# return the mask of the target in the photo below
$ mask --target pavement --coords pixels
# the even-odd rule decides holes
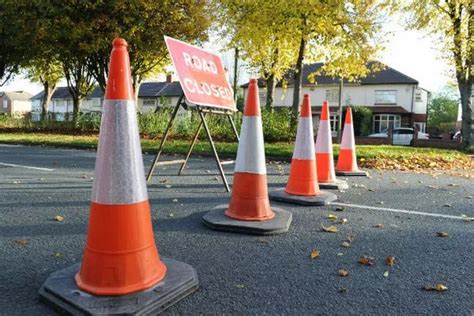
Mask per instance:
[[[322,207],[308,207],[273,203],[293,213],[293,222],[287,234],[262,237],[211,231],[201,224],[201,217],[215,206],[229,202],[229,194],[225,192],[212,159],[193,156],[184,176],[177,176],[178,165],[159,168],[148,188],[156,240],[161,255],[188,263],[199,272],[200,289],[168,310],[165,314],[174,315],[193,314],[268,314],[291,315],[326,314],[393,314],[474,315],[474,222],[465,222],[461,215],[474,216],[474,181],[459,177],[425,175],[403,172],[370,172],[370,178],[349,178],[350,189],[338,193],[338,204]],[[39,301],[38,289],[51,273],[81,261],[86,235],[88,212],[96,153],[91,151],[0,145],[0,298],[0,315],[50,315],[54,312]],[[285,186],[289,164],[269,163],[267,167],[269,190]],[[426,291],[421,288],[441,283],[449,287],[446,292]],[[362,255],[375,257],[375,266],[364,266],[357,262]],[[335,224],[327,218],[330,213],[347,220],[346,225]],[[321,226],[336,225],[339,231],[335,233],[321,232]],[[350,234],[354,238],[349,249],[340,245]],[[391,268],[384,263],[387,256],[395,256],[395,263]],[[229,182],[232,183],[233,165],[225,166]],[[309,255],[314,248],[320,252],[319,258],[311,259]],[[350,274],[346,278],[338,275],[338,269],[346,269]],[[153,156],[144,155],[145,167],[149,167]],[[53,219],[58,215],[65,217],[61,223]],[[446,232],[448,237],[437,237],[437,232]]]

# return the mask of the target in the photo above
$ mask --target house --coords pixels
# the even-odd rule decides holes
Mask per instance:
[[[32,95],[26,92],[22,91],[6,92],[0,92],[0,113],[5,113],[11,116],[16,117],[21,117],[30,112],[31,112],[32,106],[30,99]]]
[[[167,77],[167,81],[161,82],[145,82],[140,85],[137,104],[137,111],[145,113],[154,111],[164,106],[174,106],[183,92],[179,82],[175,81],[171,81],[171,77]],[[73,100],[68,87],[57,87],[53,94],[49,106],[49,112],[53,114],[56,120],[64,120],[67,116],[73,112]],[[95,87],[93,91],[83,99],[81,106],[81,112],[86,113],[98,113],[102,111],[102,105],[104,97],[104,93],[99,87]],[[32,106],[32,116],[34,120],[39,120],[42,109],[41,104],[45,92],[41,92],[31,98]]]
[[[387,130],[389,126],[398,127],[409,127],[416,125],[419,130],[424,132],[426,128],[427,114],[427,106],[430,92],[420,87],[418,81],[390,67],[384,65],[383,69],[372,73],[356,82],[349,82],[344,79],[342,94],[342,106],[365,106],[371,108],[373,115],[372,132],[377,133]],[[327,99],[330,107],[331,128],[333,133],[337,133],[337,128],[339,100],[339,78],[323,75],[315,75],[315,83],[310,82],[308,76],[320,70],[324,63],[304,64],[303,73],[302,94],[309,94],[311,98],[315,130],[318,125],[322,102]],[[286,85],[281,82],[277,83],[274,94],[274,107],[290,107],[293,99],[293,80],[291,74],[287,74],[284,78]],[[259,79],[258,84],[260,88],[260,101],[263,106],[266,101],[266,85],[264,79]],[[245,95],[248,83],[243,85]]]

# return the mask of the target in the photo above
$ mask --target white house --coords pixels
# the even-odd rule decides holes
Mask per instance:
[[[28,113],[32,111],[32,104],[30,100],[32,95],[26,92],[22,91],[16,91],[12,92],[0,92],[0,113],[6,113],[11,116],[17,117],[21,117]]]
[[[416,125],[419,130],[424,132],[426,128],[427,112],[427,106],[430,92],[418,86],[418,81],[387,66],[382,70],[377,71],[355,83],[348,82],[344,79],[342,93],[342,100],[343,106],[367,106],[373,111],[373,122],[372,131],[376,133],[386,130],[389,126],[398,127],[409,127]],[[315,75],[315,84],[309,81],[308,76],[320,70],[322,63],[304,65],[303,73],[302,94],[309,94],[311,98],[315,129],[318,125],[322,102],[326,100],[330,103],[331,127],[333,132],[337,131],[339,96],[339,78],[322,75]],[[277,83],[274,94],[274,107],[290,107],[293,99],[293,77],[289,74],[285,76],[286,88],[281,81]],[[263,106],[266,101],[266,82],[260,78],[258,82],[260,89],[260,101]],[[248,84],[243,85],[245,95]]]

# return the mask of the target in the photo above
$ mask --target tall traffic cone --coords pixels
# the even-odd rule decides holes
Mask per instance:
[[[197,272],[190,266],[181,262],[164,258],[160,259],[155,243],[145,180],[133,91],[131,83],[129,59],[126,41],[117,37],[113,42],[100,132],[90,210],[88,236],[82,263],[54,273],[49,277],[40,290],[42,298],[72,314],[129,314],[158,312],[168,307],[198,288]]]
[[[229,205],[221,205],[204,215],[203,220],[204,224],[212,229],[252,234],[265,235],[286,232],[289,228],[292,218],[292,214],[282,209],[270,206],[268,195],[264,145],[257,80],[251,78],[248,89],[248,94],[245,107],[236,161],[231,199]]]
[[[339,155],[336,168],[336,174],[340,176],[367,176],[367,172],[358,169],[356,155],[356,150],[354,133],[352,116],[352,112],[350,107],[348,107],[346,113],[346,114]]]
[[[317,137],[315,146],[318,181],[320,188],[333,189],[338,189],[343,190],[349,187],[346,181],[336,178],[334,164],[331,129],[329,118],[329,109],[328,102],[324,100],[322,107]]]
[[[270,192],[270,199],[277,201],[306,205],[325,205],[337,199],[337,196],[332,193],[325,191],[319,189],[317,173],[312,120],[311,107],[311,103],[309,95],[305,93],[301,108],[294,150],[290,170],[288,182],[286,188]]]

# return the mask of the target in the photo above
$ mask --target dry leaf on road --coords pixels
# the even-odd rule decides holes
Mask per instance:
[[[310,258],[313,259],[318,258],[320,255],[320,251],[319,251],[315,249],[313,249],[310,254]]]
[[[367,256],[363,255],[365,256],[360,257],[358,261],[358,263],[363,264],[361,265],[371,266],[375,265],[375,258],[370,256]]]
[[[351,246],[351,244],[349,242],[345,241],[343,242],[342,242],[341,246],[346,248],[350,248]]]
[[[373,226],[376,228],[383,229],[385,227],[384,224],[380,223]]]
[[[386,279],[389,275],[389,271],[385,271],[383,275]]]
[[[336,233],[338,232],[338,228],[336,226],[332,225],[327,227],[323,226],[322,226],[321,230],[325,232],[332,233]]]
[[[463,219],[463,221],[468,222],[474,222],[474,217],[470,217],[465,215],[462,215]]]
[[[386,256],[385,262],[387,266],[393,266],[395,263],[395,257],[393,256],[388,256],[387,258]]]
[[[25,246],[28,242],[28,240],[22,239],[18,239],[20,240],[15,240],[15,243],[19,246]]]
[[[426,291],[432,291],[443,292],[448,290],[448,287],[445,285],[441,283],[437,283],[434,287],[430,285],[426,285],[422,288]]]
[[[341,218],[338,223],[342,225],[346,224],[348,222],[347,218]]]
[[[442,237],[444,238],[449,237],[449,234],[446,232],[437,232],[436,235],[437,233],[437,237]]]
[[[350,274],[349,273],[347,270],[343,269],[339,269],[338,271],[338,275],[342,277],[346,277]]]
[[[58,215],[54,217],[54,220],[60,222],[62,222],[66,219],[63,217],[64,216]]]
[[[332,220],[330,221],[334,221],[337,220],[338,216],[334,214],[328,214],[327,219]]]
[[[335,211],[340,212],[344,211],[344,207],[338,206],[340,207],[336,207]]]

